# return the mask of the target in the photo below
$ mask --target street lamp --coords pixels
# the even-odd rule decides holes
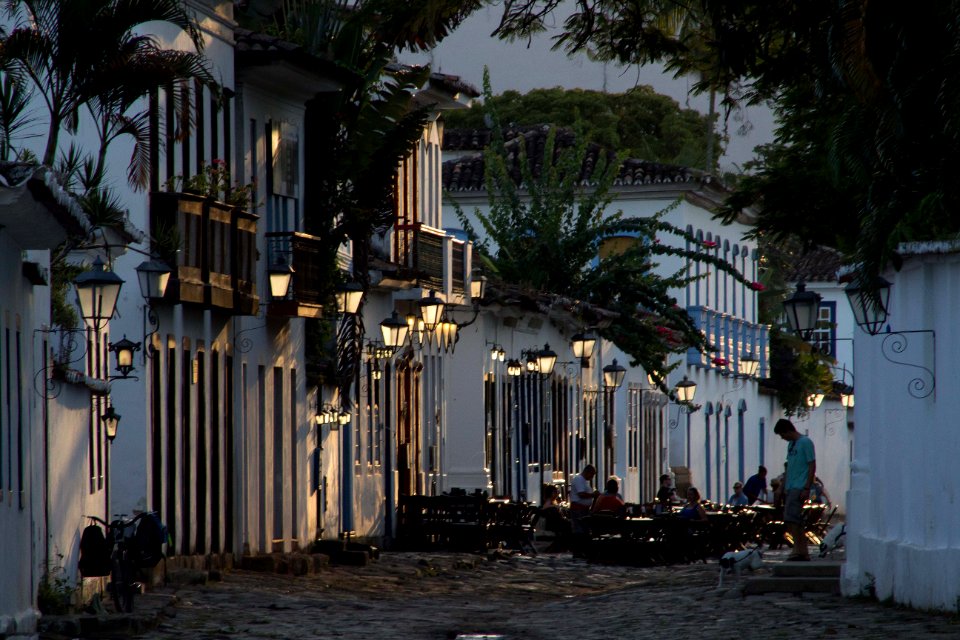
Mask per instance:
[[[867,290],[853,282],[844,289],[852,309],[857,325],[871,335],[876,335],[880,332],[888,314],[890,291],[891,283],[881,276],[877,276],[874,281],[874,288]]]
[[[759,365],[759,360],[753,355],[752,351],[746,351],[741,356],[738,362],[738,371],[741,376],[749,378],[754,376],[757,372]]]
[[[115,410],[113,406],[109,405],[99,419],[104,423],[107,438],[110,443],[113,442],[117,434],[118,427],[121,417]]]
[[[604,385],[606,389],[614,391],[620,388],[625,377],[626,369],[618,364],[615,358],[611,364],[604,367],[603,368]]]
[[[817,324],[819,317],[819,308],[821,296],[815,292],[807,291],[803,281],[797,283],[795,293],[782,302],[790,329],[804,341],[809,341]]]
[[[148,300],[161,298],[164,296],[171,274],[171,269],[164,262],[157,260],[146,260],[136,267],[137,275],[142,297]]]
[[[807,406],[811,408],[818,408],[821,404],[824,398],[825,394],[819,391],[817,391],[808,395],[806,401]]]
[[[538,371],[538,360],[535,352],[529,351],[526,356],[525,365],[527,371],[532,373]]]
[[[479,269],[473,269],[471,273],[470,295],[473,302],[478,303],[483,297],[485,291],[487,279],[486,278]]]
[[[843,407],[848,408],[853,408],[855,403],[854,392],[854,388],[851,386],[844,386],[840,393],[841,403]]]
[[[90,270],[80,274],[73,281],[76,289],[77,297],[83,319],[88,327],[96,331],[100,331],[106,322],[113,316],[120,289],[124,281],[105,265],[98,255]]]
[[[121,340],[108,345],[108,351],[115,353],[117,361],[116,368],[120,373],[123,378],[127,378],[134,368],[132,363],[135,352],[140,349],[142,343],[135,343],[127,339],[125,335]]]
[[[283,261],[279,261],[268,269],[268,273],[271,295],[272,299],[281,299],[286,297],[294,271],[292,266]]]
[[[545,377],[551,375],[557,360],[557,354],[549,348],[549,344],[545,344],[544,349],[537,354],[537,364],[539,372]]]
[[[682,403],[691,403],[694,398],[697,386],[695,382],[688,379],[685,375],[681,382],[677,384],[676,391],[676,398]]]
[[[441,318],[445,304],[443,300],[436,296],[435,291],[430,291],[429,296],[422,298],[419,302],[420,313],[425,327],[427,331],[432,331],[439,322]]]
[[[364,292],[363,288],[359,283],[353,282],[348,282],[339,286],[335,294],[338,314],[356,314],[359,308]]]
[[[507,363],[507,375],[513,377],[517,377],[521,375],[523,370],[523,366],[519,360],[515,359],[510,359]]]
[[[389,348],[396,350],[405,342],[409,328],[408,324],[400,319],[396,311],[393,311],[391,316],[381,322],[380,324],[384,345]]]
[[[584,368],[589,367],[590,360],[594,352],[597,340],[596,336],[589,331],[585,333],[577,333],[572,337],[571,344],[574,357],[580,359],[581,367]]]

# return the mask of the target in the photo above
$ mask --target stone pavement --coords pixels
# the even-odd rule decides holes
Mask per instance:
[[[239,640],[267,638],[309,638],[445,640],[486,637],[514,640],[693,638],[712,640],[847,638],[919,638],[960,636],[960,619],[954,616],[905,610],[864,599],[849,599],[826,594],[742,596],[740,587],[730,578],[723,589],[717,589],[717,563],[644,568],[593,565],[565,554],[530,557],[495,553],[490,556],[448,553],[386,553],[366,567],[327,566],[320,574],[298,577],[240,571],[225,574],[224,581],[179,588],[179,601],[155,629],[136,637],[152,640]],[[765,552],[768,562],[781,561],[786,552]]]

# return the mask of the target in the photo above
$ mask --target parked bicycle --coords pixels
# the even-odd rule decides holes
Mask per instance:
[[[116,519],[108,523],[96,516],[85,516],[106,527],[106,541],[110,548],[110,572],[111,580],[109,588],[117,612],[133,612],[134,595],[140,593],[141,586],[137,579],[137,571],[139,564],[139,554],[134,536],[140,520],[153,512],[145,512],[128,519],[125,514],[115,514]]]

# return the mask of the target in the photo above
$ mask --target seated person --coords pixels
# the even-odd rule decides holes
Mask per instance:
[[[736,507],[744,507],[749,505],[750,501],[746,494],[744,493],[743,486],[740,482],[736,482],[733,487],[734,493],[728,498],[727,503],[728,505]]]
[[[708,518],[704,509],[700,502],[701,498],[699,492],[694,486],[687,489],[687,501],[678,514],[680,519],[702,522],[707,522]]]
[[[751,505],[758,501],[766,501],[767,487],[767,470],[765,466],[760,465],[757,473],[750,477],[745,484],[743,490]]]
[[[673,503],[677,501],[676,491],[672,486],[672,480],[670,474],[664,474],[660,476],[660,487],[656,495],[655,514],[668,513]]]
[[[603,512],[607,512],[615,514],[619,516],[625,514],[625,503],[619,495],[619,484],[617,478],[610,478],[605,485],[605,492],[597,497],[592,508],[592,513]]]
[[[561,506],[559,489],[554,485],[544,485],[542,505],[540,511],[540,515],[543,520],[545,529],[555,534],[556,538],[553,544],[549,550],[559,550],[564,547],[572,531],[571,524],[566,509]]]
[[[815,477],[814,481],[811,487],[809,498],[810,501],[815,504],[831,505],[831,501],[829,496],[826,491],[822,481],[819,477]]]

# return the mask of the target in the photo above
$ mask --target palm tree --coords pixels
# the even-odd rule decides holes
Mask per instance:
[[[7,13],[14,23],[13,29],[0,31],[0,64],[25,89],[32,85],[45,104],[49,118],[42,164],[52,166],[57,158],[61,131],[76,131],[81,108],[88,107],[96,121],[100,140],[95,172],[98,182],[103,177],[106,148],[119,134],[132,134],[138,143],[130,176],[136,184],[143,185],[145,155],[142,150],[145,117],[142,113],[131,115],[127,112],[152,89],[164,86],[174,79],[198,77],[209,83],[210,77],[200,56],[203,44],[201,34],[179,0],[15,0],[7,4]],[[150,21],[166,22],[182,29],[193,43],[197,53],[160,49],[155,36],[138,34],[137,28]]]

